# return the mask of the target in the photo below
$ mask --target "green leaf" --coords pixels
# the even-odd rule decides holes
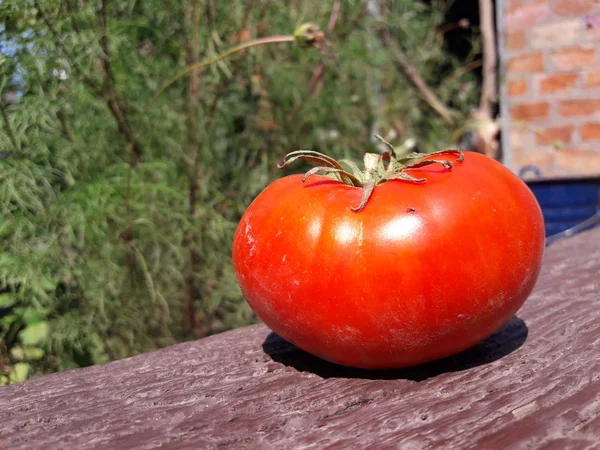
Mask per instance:
[[[10,314],[1,318],[0,319],[0,325],[6,330],[11,327],[14,323],[20,320],[20,316],[14,315],[15,314]],[[0,336],[2,336],[1,332]]]
[[[14,305],[17,301],[17,300],[14,294],[10,293],[3,293],[5,294],[0,294],[0,308],[8,308]]]
[[[49,277],[43,277],[40,281],[41,286],[44,291],[48,292],[52,292],[55,290],[58,283],[58,279]]]
[[[12,369],[9,376],[10,383],[19,383],[26,380],[30,369],[30,364],[21,362],[15,364]]]
[[[42,358],[45,354],[44,350],[40,348],[36,347],[15,347],[11,349],[11,356],[16,360],[22,361],[25,360],[38,360]]]
[[[38,322],[37,324],[31,325],[27,327],[19,334],[21,342],[25,345],[36,345],[41,343],[45,341],[48,335],[49,331],[49,327],[47,322]]]
[[[38,308],[28,307],[22,314],[22,318],[27,326],[31,326],[40,322],[43,322],[47,317],[48,313],[48,309],[42,307]]]

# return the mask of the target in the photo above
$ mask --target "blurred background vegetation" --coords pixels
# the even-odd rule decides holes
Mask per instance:
[[[396,145],[428,152],[455,145],[454,136],[479,102],[481,54],[476,2],[397,0],[314,0],[281,2],[277,0],[2,0],[0,8],[0,113],[0,383],[7,384],[40,374],[104,362],[255,322],[237,287],[230,260],[231,241],[238,220],[250,201],[279,174],[275,164],[287,152],[303,148],[356,159],[374,147],[371,135],[377,131]],[[328,39],[322,50],[284,43],[256,46],[176,79],[149,107],[153,95],[182,69],[251,38],[292,34],[300,22],[317,23]],[[450,114],[445,118],[433,109],[402,69],[414,69]]]

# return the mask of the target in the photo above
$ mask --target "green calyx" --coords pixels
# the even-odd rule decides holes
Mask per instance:
[[[296,28],[293,36],[295,41],[299,46],[303,47],[307,47],[314,46],[318,48],[324,43],[325,39],[325,35],[316,24],[310,23],[303,23]]]
[[[347,160],[338,161],[324,154],[315,151],[305,150],[295,151],[287,154],[278,166],[281,170],[300,158],[317,166],[306,172],[302,180],[304,182],[314,174],[331,174],[344,184],[363,189],[363,194],[359,206],[350,208],[357,213],[364,209],[373,193],[375,186],[390,180],[401,180],[418,184],[426,182],[426,178],[415,178],[404,171],[434,164],[441,164],[445,170],[451,170],[454,163],[461,163],[464,159],[464,153],[459,150],[445,150],[429,153],[421,153],[415,152],[402,156],[397,156],[395,149],[392,145],[379,136],[374,136],[388,147],[382,154],[368,153],[364,155],[364,167],[362,171],[354,162]],[[459,156],[452,162],[446,159],[423,159],[427,157],[446,154],[454,154]]]

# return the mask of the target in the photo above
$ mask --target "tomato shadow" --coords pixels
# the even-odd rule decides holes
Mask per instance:
[[[521,347],[528,337],[528,328],[523,320],[514,316],[504,327],[479,344],[456,355],[411,368],[392,370],[373,370],[349,368],[325,361],[299,349],[272,332],[268,335],[263,344],[263,350],[274,361],[295,369],[300,372],[308,372],[313,373],[323,378],[343,378],[382,379],[386,380],[401,379],[420,382],[445,373],[462,371],[498,360],[508,355]]]

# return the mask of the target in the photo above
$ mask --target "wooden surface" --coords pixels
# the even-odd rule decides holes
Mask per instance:
[[[199,449],[455,449],[600,449],[600,228],[551,245],[546,254],[543,272],[533,295],[509,325],[484,343],[458,356],[409,370],[378,372],[351,370],[320,361],[296,349],[258,325],[175,346],[114,363],[56,374],[0,389],[0,449],[180,448]]]

